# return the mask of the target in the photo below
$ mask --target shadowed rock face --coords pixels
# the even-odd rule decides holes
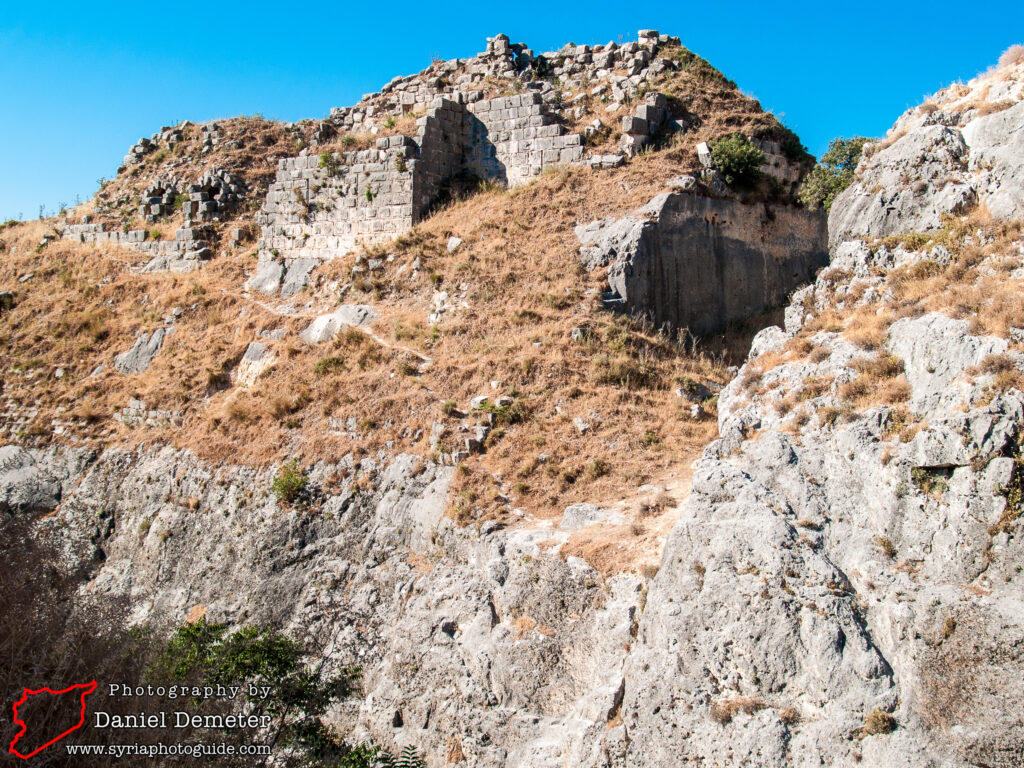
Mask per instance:
[[[577,229],[585,261],[590,266],[610,263],[609,286],[627,311],[650,314],[656,323],[703,334],[719,331],[729,323],[747,319],[783,302],[790,291],[812,279],[814,272],[828,262],[825,215],[786,205],[750,204],[683,193],[670,193],[657,196],[639,212],[620,220],[608,220]]]

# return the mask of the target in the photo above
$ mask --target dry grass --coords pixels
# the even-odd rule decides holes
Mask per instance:
[[[519,617],[512,622],[512,625],[516,632],[515,640],[521,639],[523,635],[537,628],[538,626],[538,622],[529,616],[524,615]]]
[[[742,713],[751,715],[765,708],[765,703],[758,697],[743,696],[716,700],[711,705],[710,712],[711,718],[720,724],[725,725],[731,722],[737,714]]]
[[[131,273],[126,267],[144,262],[144,255],[123,249],[56,242],[34,251],[48,223],[21,224],[0,234],[7,251],[0,273],[1,285],[14,287],[16,307],[0,319],[0,358],[5,366],[49,374],[6,381],[3,394],[24,406],[38,398],[45,406],[36,422],[40,439],[46,439],[56,406],[88,411],[90,419],[72,432],[87,439],[162,439],[193,450],[203,458],[260,465],[287,457],[368,455],[391,441],[393,449],[430,455],[426,437],[434,420],[449,425],[446,450],[456,449],[461,408],[499,379],[501,393],[513,393],[529,415],[490,441],[486,453],[466,460],[469,473],[457,477],[451,503],[466,521],[500,515],[509,508],[508,496],[490,476],[517,477],[531,457],[544,453],[548,459],[525,476],[513,502],[543,516],[557,514],[566,504],[621,493],[680,462],[691,461],[715,434],[714,418],[692,421],[671,388],[679,375],[721,386],[729,379],[724,367],[736,360],[709,350],[695,354],[643,324],[606,313],[585,289],[599,287],[600,277],[579,272],[573,223],[629,210],[656,193],[673,168],[653,154],[610,176],[579,168],[545,176],[512,192],[487,191],[450,205],[389,247],[396,257],[372,286],[358,287],[348,300],[372,302],[384,317],[374,331],[397,348],[388,348],[359,332],[344,333],[333,343],[312,348],[292,340],[318,311],[279,316],[268,301],[246,297],[239,290],[252,263],[250,254],[230,254],[189,275]],[[185,311],[148,372],[127,378],[110,370],[113,354],[130,348],[137,332],[159,327],[175,305]],[[288,339],[269,343],[278,361],[248,389],[221,386],[221,372],[230,371],[259,331],[285,326]],[[110,418],[135,395],[151,408],[181,411],[185,428],[128,431]],[[435,329],[424,321],[434,289],[456,290],[465,282],[470,310],[450,312]],[[306,300],[325,301],[329,284],[353,265],[344,257],[317,270]],[[398,344],[434,359],[421,374]],[[454,255],[443,246],[451,233],[467,241]],[[571,342],[570,330],[580,325],[592,329],[583,343]],[[591,431],[581,436],[571,422],[576,415],[593,423]],[[353,416],[360,426],[354,440],[343,426]],[[425,266],[416,279],[407,277],[415,257]],[[87,375],[101,361],[108,369],[94,380]],[[37,276],[22,288],[16,278],[28,271]],[[68,374],[61,380],[48,375],[60,365]],[[525,308],[532,312],[530,323],[517,322]]]
[[[871,357],[854,358],[849,365],[860,374],[852,380],[840,385],[838,392],[840,399],[848,402],[859,410],[878,404],[894,405],[908,401],[910,394],[910,387],[903,373],[903,361],[892,355],[887,353]]]
[[[796,725],[801,720],[799,711],[793,707],[786,707],[779,712],[779,718],[782,723],[788,726]]]
[[[848,321],[843,335],[861,349],[871,351],[879,349],[887,339],[889,327],[895,319],[893,313],[885,307],[880,311],[873,307],[856,310]]]
[[[1024,45],[1017,44],[1011,46],[1002,53],[998,61],[998,68],[1001,69],[1010,67],[1024,63]]]

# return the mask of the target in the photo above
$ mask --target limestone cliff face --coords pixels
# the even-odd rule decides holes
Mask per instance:
[[[912,111],[898,122],[889,145],[861,162],[859,181],[836,200],[830,216],[832,266],[792,298],[784,328],[769,328],[757,335],[747,364],[719,398],[720,436],[695,469],[692,493],[666,546],[626,667],[623,712],[624,746],[613,764],[633,767],[690,764],[749,765],[1019,766],[1024,743],[1021,709],[1024,635],[1020,488],[1024,358],[1020,311],[996,325],[993,304],[1005,300],[1019,307],[1022,271],[1019,229],[1024,154],[1019,149],[1020,78],[1016,69],[983,80],[1001,110],[981,117],[977,101],[966,112],[945,111],[948,91],[937,96],[938,109]],[[906,235],[933,230],[934,240],[916,235],[896,246],[852,240],[852,236]],[[953,296],[979,295],[975,320]],[[973,208],[961,221],[943,218]]]
[[[827,263],[825,215],[790,205],[775,203],[744,203],[735,199],[719,199],[686,192],[660,194],[636,213],[621,219],[602,220],[576,229],[584,259],[589,266],[609,265],[608,282],[613,301],[625,311],[650,315],[658,325],[687,329],[700,335],[718,332],[731,322],[741,322],[783,302],[791,290],[810,281],[815,271]]]
[[[995,216],[1009,220],[1024,217],[1024,185],[1020,160],[1024,146],[1024,63],[1001,67],[963,84],[952,85],[901,116],[883,141],[867,147],[858,168],[856,181],[836,199],[829,216],[830,246],[855,237],[877,237],[908,232],[924,232],[941,228],[944,215],[960,213],[977,205],[983,205]]]
[[[523,527],[507,532],[495,523],[464,529],[442,516],[454,470],[402,455],[383,466],[370,459],[318,465],[310,472],[311,500],[319,509],[282,509],[268,490],[274,473],[227,466],[210,466],[174,449],[30,452],[7,447],[1,455],[4,504],[21,512],[58,510],[42,524],[60,540],[70,566],[81,568],[89,592],[130,598],[133,621],[177,624],[195,610],[218,621],[280,624],[290,633],[323,643],[333,664],[358,663],[363,667],[364,700],[338,709],[334,716],[344,730],[389,746],[417,745],[438,766],[455,743],[475,766],[601,765],[605,727],[622,699],[622,670],[644,594],[640,578],[626,574],[606,580],[581,559],[551,553],[569,534],[546,527]]]

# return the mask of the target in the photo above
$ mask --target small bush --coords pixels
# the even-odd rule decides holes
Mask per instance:
[[[736,714],[740,713],[753,714],[766,707],[761,699],[752,697],[736,697],[728,699],[721,699],[712,703],[710,712],[712,719],[723,725],[730,723]]]
[[[1001,68],[1013,66],[1017,64],[1024,63],[1024,45],[1017,44],[1009,47],[1000,57],[998,61],[998,67]]]
[[[953,471],[947,468],[915,467],[911,471],[911,479],[915,486],[925,495],[937,497],[941,496],[948,488],[948,480]]]
[[[483,404],[481,410],[494,414],[496,425],[509,425],[523,422],[529,416],[529,409],[522,400],[516,399],[511,403],[500,406],[494,405],[489,402]]]
[[[897,722],[893,715],[877,708],[865,717],[862,732],[865,735],[875,735],[892,733],[897,728]]]
[[[335,371],[340,371],[345,369],[345,363],[344,359],[338,356],[331,356],[320,359],[314,366],[313,371],[316,376],[323,376]]]
[[[324,152],[319,155],[319,167],[325,169],[329,175],[333,176],[337,175],[340,169],[340,161],[332,152]]]
[[[287,503],[293,503],[306,490],[308,479],[304,471],[299,467],[298,460],[294,458],[282,465],[271,486],[271,490],[280,502]]]
[[[763,153],[747,138],[738,133],[715,141],[710,148],[715,168],[721,172],[727,184],[741,188],[751,188],[759,179],[761,175],[760,166],[766,161]]]
[[[892,541],[887,536],[880,535],[875,538],[875,544],[887,559],[894,560],[898,552]]]

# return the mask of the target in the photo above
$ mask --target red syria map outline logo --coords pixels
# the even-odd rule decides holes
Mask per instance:
[[[65,689],[57,691],[45,687],[37,690],[24,689],[22,697],[13,704],[13,719],[15,724],[21,727],[10,744],[9,752],[23,759],[28,759],[45,749],[84,725],[86,712],[86,696],[94,692],[97,686],[97,682],[93,681],[86,684],[73,685]],[[75,725],[26,755],[22,754],[15,749],[15,744],[25,734],[28,725],[18,717],[18,707],[25,703],[30,695],[37,695],[44,692],[56,695],[68,693],[77,689],[83,689],[80,695],[81,705],[80,721]]]

